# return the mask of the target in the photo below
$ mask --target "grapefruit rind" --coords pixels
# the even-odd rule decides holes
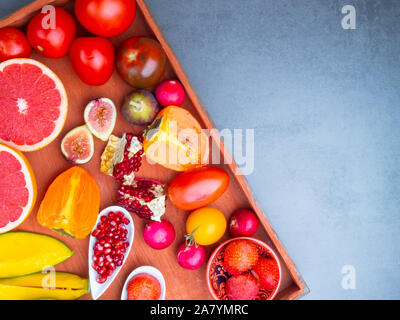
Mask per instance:
[[[25,145],[18,145],[11,141],[6,141],[0,138],[0,142],[12,147],[18,150],[26,152],[33,151],[40,149],[44,147],[53,141],[60,133],[63,127],[67,117],[68,109],[68,99],[66,91],[63,84],[59,78],[50,68],[43,64],[35,60],[27,58],[15,58],[0,63],[0,73],[6,67],[13,64],[23,64],[25,63],[35,65],[41,69],[42,73],[46,75],[54,81],[56,88],[59,92],[61,97],[61,103],[59,107],[60,111],[60,115],[55,122],[55,127],[52,133],[38,143],[31,145],[23,144]]]
[[[0,143],[0,152],[4,151],[9,153],[15,157],[21,164],[21,171],[24,175],[25,180],[26,184],[26,187],[29,191],[29,197],[27,205],[23,209],[21,216],[17,220],[13,222],[9,222],[5,227],[0,228],[0,234],[7,232],[19,226],[29,215],[32,210],[34,205],[36,201],[37,189],[36,181],[34,173],[28,161],[22,153],[9,147],[5,145]]]

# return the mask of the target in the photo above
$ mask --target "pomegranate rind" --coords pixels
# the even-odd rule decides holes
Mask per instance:
[[[145,219],[161,222],[161,217],[165,214],[166,210],[166,188],[165,184],[157,180],[149,178],[135,178],[131,181],[125,181],[121,186],[118,191],[118,203],[130,212],[137,214],[140,218]],[[146,201],[145,199],[137,197],[129,193],[130,188],[136,188],[139,182],[147,182],[151,184],[151,186],[148,190],[154,197],[150,201]],[[139,207],[135,207],[134,204],[137,200]],[[128,192],[124,192],[125,189]],[[143,208],[147,207],[147,209]]]
[[[61,149],[62,153],[67,160],[75,164],[83,164],[89,162],[93,156],[94,152],[94,142],[92,134],[86,125],[84,125],[75,128],[68,132],[64,137],[61,143]],[[76,138],[77,135],[82,138],[86,140],[88,152],[86,152],[86,156],[80,155],[73,151],[67,149],[68,140]]]
[[[21,165],[21,172],[23,173],[25,180],[25,186],[29,192],[29,197],[26,206],[22,208],[23,210],[20,216],[16,221],[10,222],[5,226],[0,228],[0,234],[7,232],[19,226],[29,215],[32,210],[34,205],[36,201],[37,190],[37,186],[35,176],[32,168],[25,156],[20,152],[10,147],[0,143],[0,152],[6,152],[11,154]],[[1,186],[0,185],[0,189],[5,187]]]
[[[111,99],[102,97],[104,98],[98,98],[90,101],[87,105],[84,111],[84,119],[87,126],[94,136],[98,138],[103,141],[107,141],[109,138],[115,126],[116,120],[116,116],[117,112],[116,110],[115,105]],[[99,101],[102,105],[108,107],[106,111],[107,113],[108,119],[105,120],[105,123],[101,123],[94,113],[96,112],[95,108],[97,108],[97,104]]]
[[[12,147],[18,150],[26,152],[34,151],[42,148],[46,146],[54,140],[60,133],[65,123],[67,117],[68,109],[68,99],[66,91],[63,84],[57,75],[49,68],[43,64],[35,60],[28,58],[14,58],[0,63],[0,73],[8,66],[15,64],[29,64],[34,65],[40,68],[43,74],[47,75],[51,79],[55,82],[55,87],[58,91],[61,98],[61,102],[59,106],[60,112],[58,119],[54,122],[55,126],[51,134],[46,137],[39,142],[35,144],[30,145],[26,144],[20,145],[15,144],[13,141],[6,141],[0,138],[0,142]]]

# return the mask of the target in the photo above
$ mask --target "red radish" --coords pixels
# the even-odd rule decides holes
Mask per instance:
[[[258,218],[254,212],[250,210],[246,209],[239,209],[233,213],[230,219],[229,223],[230,233],[235,236],[251,236],[255,234],[259,226],[259,222]]]
[[[180,266],[186,269],[193,270],[200,268],[203,263],[205,262],[206,258],[206,251],[204,247],[200,245],[195,244],[190,246],[184,242],[178,247],[177,254],[177,259]]]
[[[185,99],[186,94],[184,89],[182,85],[179,81],[175,80],[166,80],[159,84],[155,90],[155,94],[158,101],[162,106],[166,107],[172,105],[177,106],[181,106]]]
[[[175,231],[173,225],[169,221],[165,220],[161,220],[161,222],[156,221],[152,221],[146,224],[143,231],[143,237],[145,241],[151,248],[159,250],[164,249],[171,245],[175,238]]]

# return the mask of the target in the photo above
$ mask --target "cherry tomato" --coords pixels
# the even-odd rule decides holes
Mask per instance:
[[[114,66],[114,49],[111,42],[107,39],[99,37],[82,37],[74,40],[70,49],[70,60],[75,71],[81,80],[87,84],[92,85],[101,85],[107,82],[112,74]]]
[[[229,175],[224,170],[213,167],[203,167],[182,173],[174,178],[170,183],[168,187],[169,198],[176,207],[187,211],[199,208],[208,205],[216,200],[224,193],[228,186],[229,182]]]
[[[28,42],[24,33],[18,29],[9,27],[0,29],[0,62],[10,59],[15,58],[25,58],[29,57],[32,51],[30,44]]]
[[[55,16],[54,18],[55,26],[54,30],[51,25],[51,13],[39,13],[30,20],[27,29],[27,36],[29,41],[33,48],[34,48],[45,57],[54,58],[61,58],[67,54],[72,41],[75,37],[76,33],[76,23],[73,17],[65,10],[55,6]]]
[[[124,80],[134,87],[137,88],[148,88],[156,84],[162,76],[165,70],[167,59],[166,55],[158,42],[150,38],[135,36],[130,38],[129,38],[123,42],[117,53],[116,65],[118,71]]]
[[[215,208],[211,207],[203,207],[192,212],[188,217],[186,224],[186,232],[192,236],[197,244],[207,246],[216,243],[224,234],[227,226],[227,222],[225,217],[221,211]]]
[[[92,33],[100,36],[109,37],[117,36],[127,30],[134,20],[136,13],[136,4],[134,0],[76,0],[75,5],[75,13],[78,20],[86,29]]]

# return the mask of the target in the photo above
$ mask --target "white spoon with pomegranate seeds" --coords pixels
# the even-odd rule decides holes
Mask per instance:
[[[89,252],[88,256],[89,262],[89,274],[91,293],[94,300],[99,298],[111,284],[121,269],[131,249],[134,237],[134,223],[132,217],[126,209],[118,206],[111,206],[104,209],[99,213],[96,224],[91,233],[89,244]]]

